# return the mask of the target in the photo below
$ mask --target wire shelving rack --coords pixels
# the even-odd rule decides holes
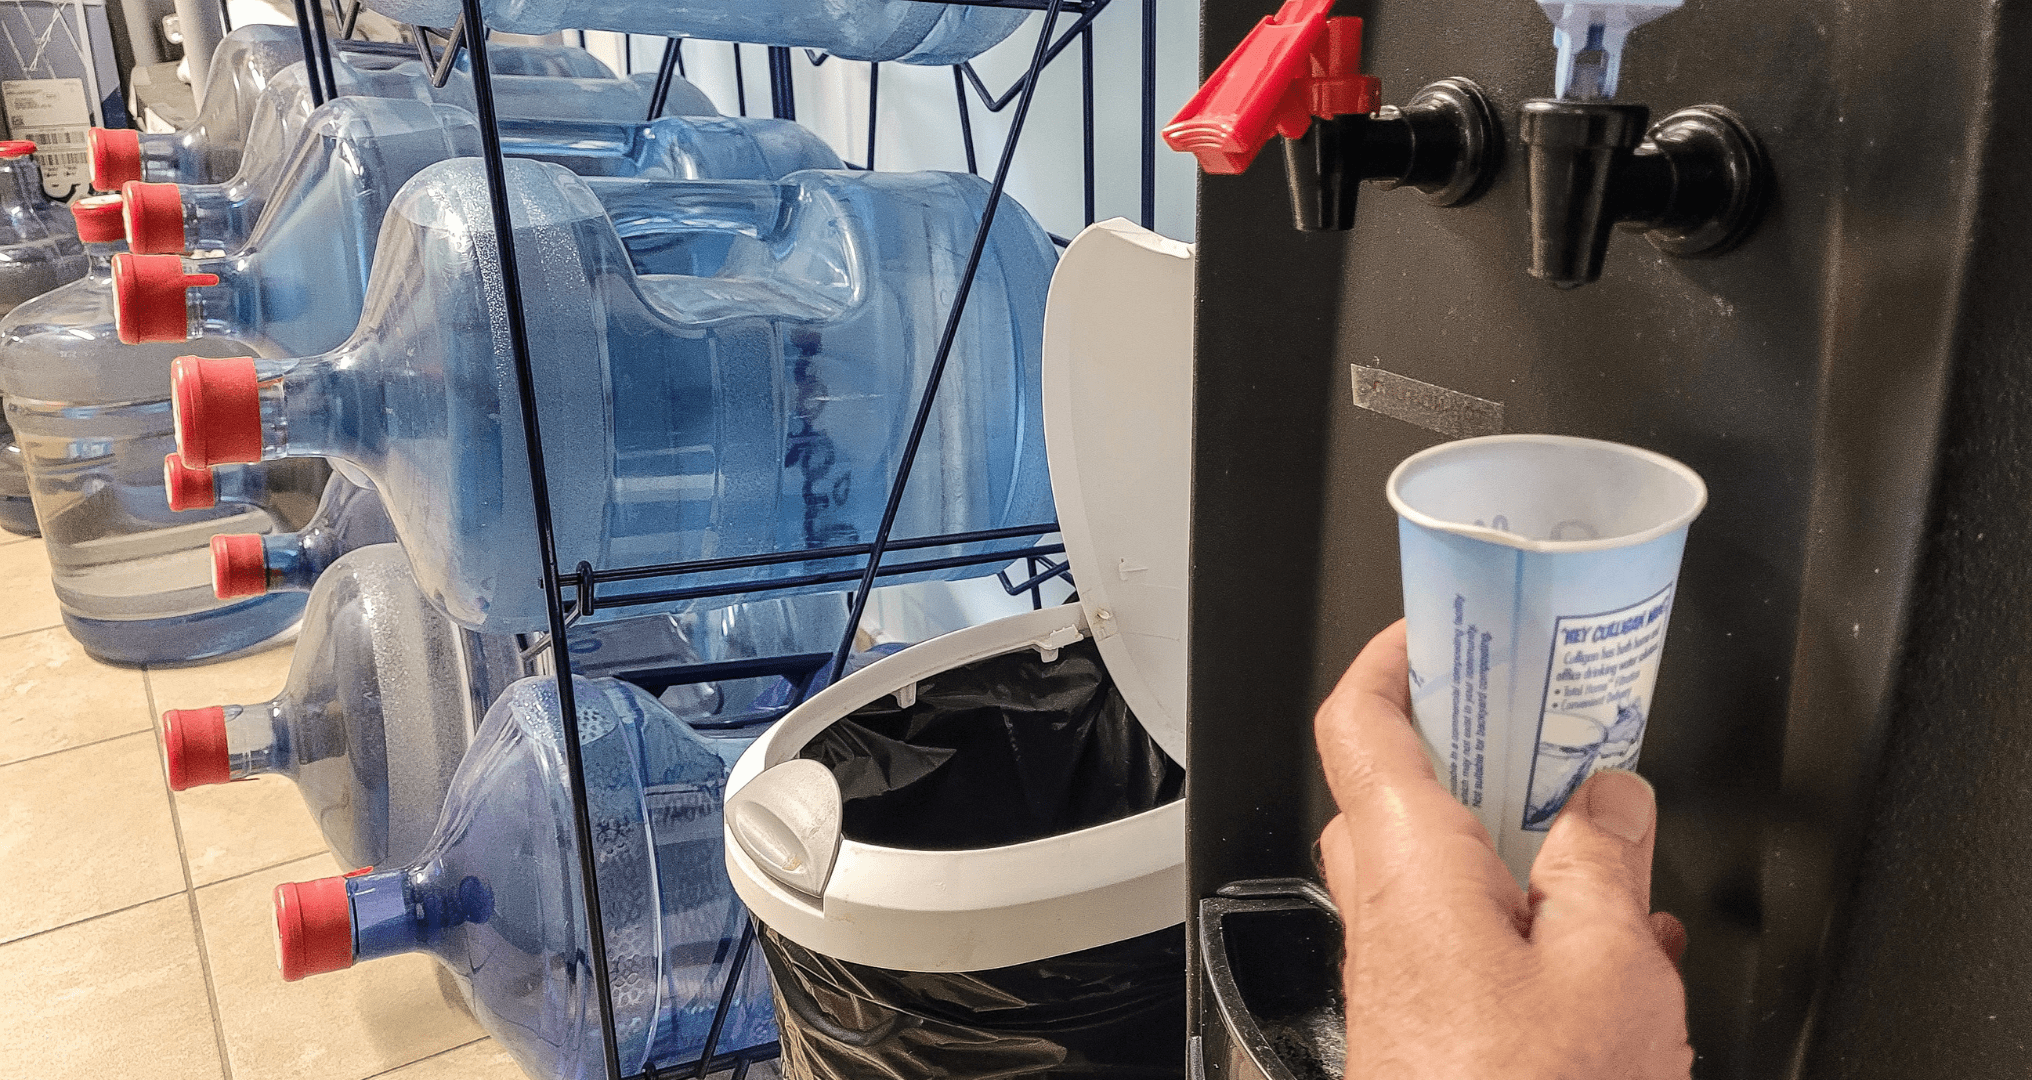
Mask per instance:
[[[1082,196],[1085,224],[1095,221],[1097,200],[1095,21],[1114,8],[1139,16],[1140,152],[1139,221],[1154,229],[1157,203],[1157,0],[927,0],[936,3],[1021,10],[1040,13],[1028,64],[1010,86],[994,92],[971,61],[951,68],[967,171],[981,172],[972,109],[1013,113],[994,164],[988,201],[906,438],[878,528],[868,543],[749,556],[616,567],[559,564],[526,321],[519,281],[481,0],[462,0],[462,13],[451,28],[409,27],[419,57],[441,87],[464,56],[473,86],[495,230],[535,508],[549,629],[524,651],[525,662],[547,653],[557,686],[574,817],[591,981],[597,994],[606,1080],[674,1080],[729,1071],[742,1080],[754,1063],[777,1057],[777,1043],[720,1053],[717,1044],[756,933],[751,919],[738,943],[702,1055],[691,1062],[650,1063],[640,1074],[623,1070],[613,1023],[608,964],[568,645],[569,627],[595,611],[711,597],[758,596],[818,584],[852,585],[848,627],[834,652],[671,667],[651,673],[662,686],[764,675],[786,675],[801,692],[844,667],[872,590],[882,578],[964,566],[999,566],[1002,588],[1042,605],[1042,587],[1053,578],[1072,579],[1062,544],[1040,542],[1059,530],[1055,521],[992,530],[901,538],[891,535],[977,272],[1044,72],[1076,45],[1081,70]],[[659,117],[674,79],[685,74],[685,46],[732,48],[739,115],[749,115],[743,50],[764,49],[772,117],[796,120],[795,64],[847,63],[814,50],[666,38],[645,119]],[[362,0],[332,0],[332,27],[322,0],[293,0],[314,105],[340,95],[332,61],[333,37],[351,38],[360,14]],[[709,573],[845,558],[863,559],[860,569],[688,586],[684,579]],[[865,150],[855,169],[875,168],[881,63],[872,63],[869,70]],[[970,544],[994,545],[984,553],[892,560],[898,554]],[[646,580],[667,583],[651,591],[603,595],[601,587]],[[1024,564],[1021,581],[1011,579],[1009,566]]]

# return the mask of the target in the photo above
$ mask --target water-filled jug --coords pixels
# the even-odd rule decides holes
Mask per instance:
[[[209,540],[214,533],[266,532],[294,527],[306,515],[325,479],[322,462],[303,461],[278,488],[310,492],[294,518],[282,502],[225,504],[198,514],[175,514],[168,504],[162,461],[174,444],[167,364],[184,346],[124,346],[115,336],[110,259],[122,250],[119,195],[82,198],[72,207],[90,264],[86,276],[22,304],[0,321],[0,392],[20,446],[65,623],[90,653],[102,659],[130,663],[192,660],[227,653],[278,634],[296,620],[303,602],[297,593],[222,603],[211,590]],[[238,351],[229,340],[199,342],[201,350]]]

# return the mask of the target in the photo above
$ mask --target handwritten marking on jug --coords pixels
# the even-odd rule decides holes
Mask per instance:
[[[1503,404],[1491,401],[1370,366],[1351,365],[1353,402],[1357,407],[1409,423],[1455,439],[1500,434],[1503,430]]]

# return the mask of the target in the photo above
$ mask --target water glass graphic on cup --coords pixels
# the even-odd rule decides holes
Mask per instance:
[[[1633,768],[1641,748],[1688,527],[1706,503],[1705,485],[1686,465],[1650,451],[1609,442],[1552,435],[1503,435],[1457,441],[1430,448],[1399,463],[1386,488],[1398,516],[1414,718],[1440,779],[1487,826],[1500,854],[1521,884],[1559,809],[1585,778],[1601,768]]]

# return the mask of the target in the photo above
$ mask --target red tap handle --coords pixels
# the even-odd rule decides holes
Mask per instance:
[[[1259,22],[1161,133],[1172,149],[1194,154],[1207,173],[1238,174],[1245,171],[1272,135],[1300,138],[1315,118],[1375,112],[1380,98],[1379,79],[1359,73],[1362,20],[1356,17],[1327,17],[1334,0],[1288,0],[1276,14]]]

